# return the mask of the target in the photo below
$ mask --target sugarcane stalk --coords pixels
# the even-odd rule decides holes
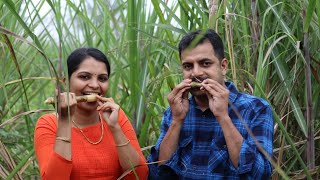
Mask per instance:
[[[191,88],[198,88],[202,87],[202,84],[198,82],[191,82],[190,86],[191,84]]]
[[[79,102],[95,102],[97,101],[97,97],[95,96],[98,96],[93,94],[91,95],[86,95],[80,96],[76,96],[76,101]],[[45,102],[47,104],[54,104],[55,102],[54,98],[52,97],[50,97],[46,99]]]

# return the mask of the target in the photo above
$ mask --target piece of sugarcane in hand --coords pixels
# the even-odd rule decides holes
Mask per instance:
[[[95,102],[97,101],[97,97],[96,96],[98,95],[92,94],[88,95],[78,96],[76,96],[76,101],[79,102]],[[46,101],[45,99],[45,103],[48,104],[54,104],[55,102],[53,97],[49,97]]]
[[[198,82],[193,82],[195,81],[191,82],[190,86],[191,84],[191,88],[198,88],[202,87],[202,84]]]

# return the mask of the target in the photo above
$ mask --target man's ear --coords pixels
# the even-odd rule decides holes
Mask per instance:
[[[222,74],[225,76],[227,72],[228,68],[228,60],[225,58],[224,57],[221,61],[220,65],[221,65]]]

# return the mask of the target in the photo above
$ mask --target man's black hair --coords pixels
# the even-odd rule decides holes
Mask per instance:
[[[208,30],[199,30],[186,34],[181,40],[179,44],[179,56],[181,59],[181,53],[188,48],[192,48],[197,46],[197,45],[201,44],[206,40],[208,40],[211,44],[214,50],[215,55],[220,61],[225,57],[224,54],[224,48],[223,43],[220,37],[215,31],[211,29],[206,29]]]

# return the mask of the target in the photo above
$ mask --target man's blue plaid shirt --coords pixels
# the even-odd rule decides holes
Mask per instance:
[[[229,103],[233,104],[232,108],[229,104],[229,115],[235,126],[244,138],[240,152],[238,168],[235,168],[228,155],[228,151],[222,130],[213,113],[208,109],[203,112],[198,108],[193,97],[189,99],[190,107],[181,130],[179,143],[176,151],[171,158],[165,164],[175,171],[181,179],[266,179],[270,178],[272,170],[271,164],[258,149],[253,139],[248,133],[243,122],[240,119],[237,114],[241,115],[242,119],[250,129],[257,140],[265,151],[272,157],[273,141],[273,119],[272,110],[269,104],[265,100],[246,94],[238,92],[232,82],[225,83],[230,92],[229,97]],[[165,112],[163,117],[160,136],[155,146],[151,149],[151,154],[148,158],[148,162],[153,162],[158,161],[158,157],[160,145],[171,123],[172,119],[171,109],[169,107]],[[156,175],[158,168],[156,164],[149,166],[149,172],[151,176]]]

